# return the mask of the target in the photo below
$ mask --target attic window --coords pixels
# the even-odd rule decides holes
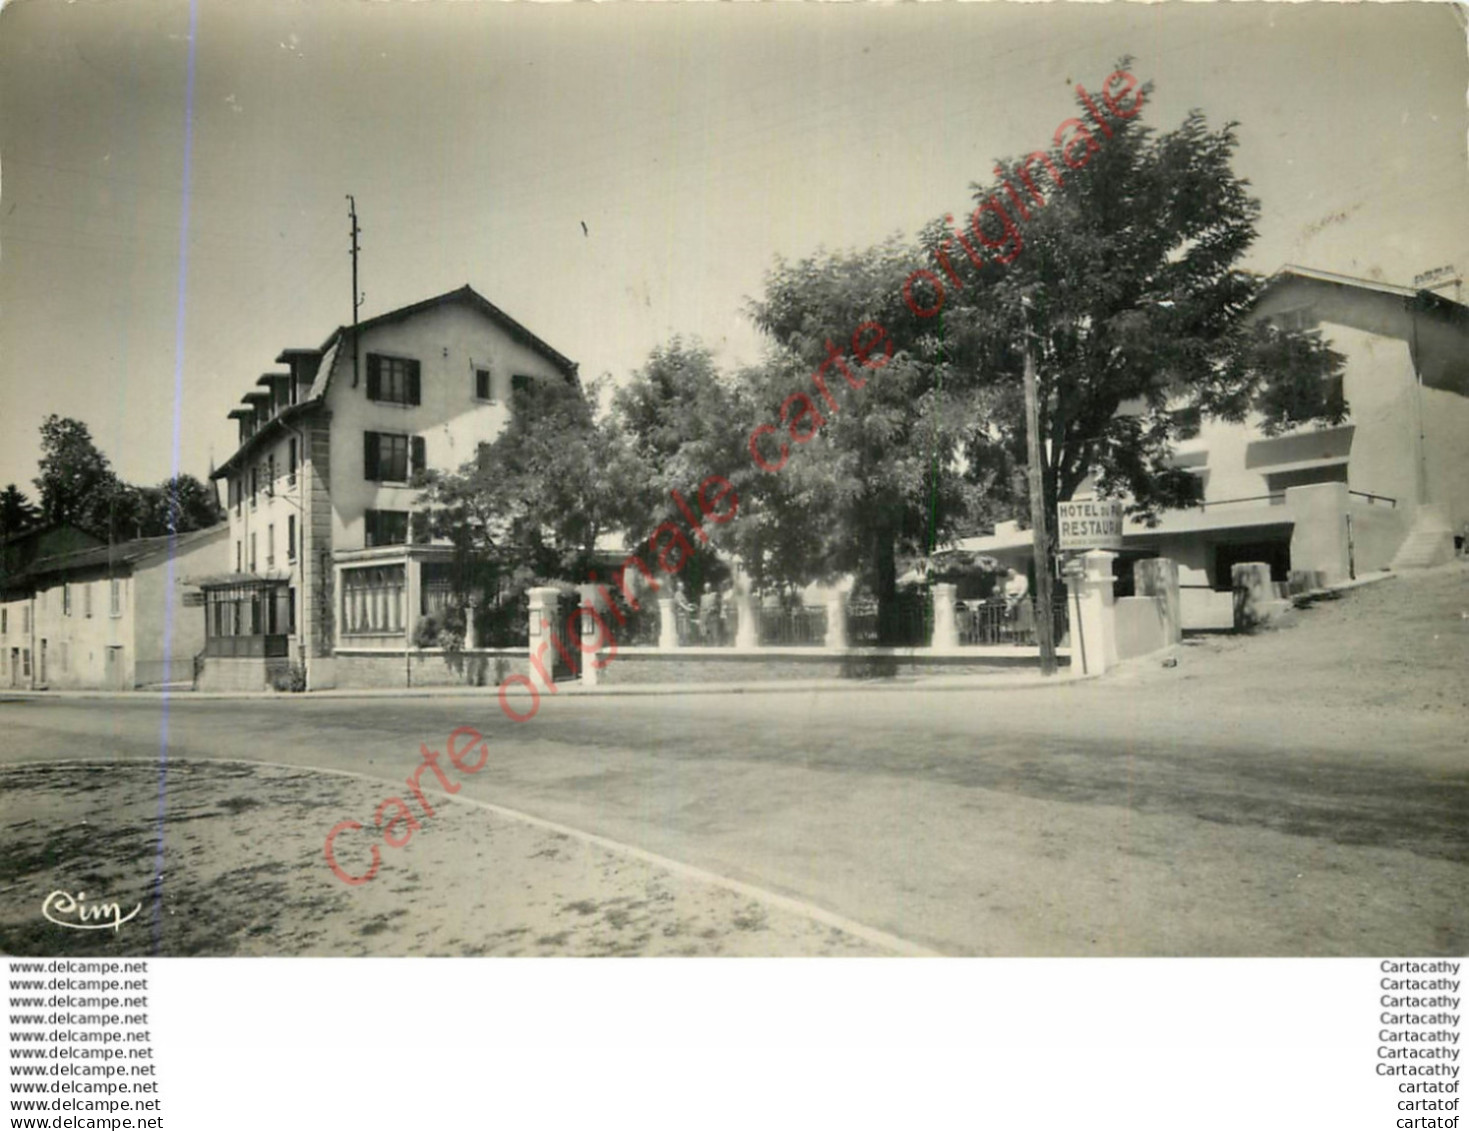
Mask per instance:
[[[1269,318],[1270,322],[1282,331],[1291,332],[1303,332],[1314,328],[1318,321],[1313,306],[1303,306],[1276,313]]]

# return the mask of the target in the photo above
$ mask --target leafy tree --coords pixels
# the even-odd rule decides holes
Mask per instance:
[[[958,381],[943,321],[919,324],[902,299],[904,278],[918,254],[914,248],[892,241],[862,254],[820,254],[794,264],[778,262],[751,313],[775,346],[765,365],[751,374],[754,397],[777,432],[764,440],[767,461],[785,459],[760,483],[743,536],[760,541],[765,577],[799,582],[853,571],[878,597],[881,638],[893,639],[897,631],[897,584],[899,556],[926,553],[955,534],[961,521],[982,503],[955,469],[976,407],[973,392]],[[821,371],[832,400],[814,383]],[[833,348],[842,350],[841,366],[831,359]],[[874,322],[887,336],[876,344]]]
[[[737,500],[755,477],[745,447],[752,407],[741,384],[722,375],[709,351],[700,344],[677,339],[655,351],[614,398],[612,425],[621,437],[630,468],[621,516],[630,547],[651,538],[666,551],[693,594],[724,579],[728,571],[728,553],[739,550],[727,524],[701,519],[700,524],[708,541],[689,531],[690,523],[678,504],[680,499],[697,518],[700,514],[699,489],[714,475],[729,481]],[[729,509],[729,500],[720,501],[723,485],[710,483],[706,500],[721,514]],[[657,532],[668,522],[683,532],[680,544]]]
[[[0,494],[0,541],[34,527],[39,523],[40,512],[12,482]]]
[[[39,476],[33,481],[39,493],[42,518],[47,523],[72,522],[88,528],[106,529],[109,523],[95,521],[107,514],[121,485],[105,455],[97,448],[85,423],[51,414],[41,424],[42,455],[39,464]]]
[[[1333,381],[1344,361],[1314,332],[1287,332],[1249,319],[1265,281],[1238,266],[1255,237],[1260,205],[1231,166],[1237,142],[1236,122],[1211,130],[1201,112],[1190,112],[1178,128],[1158,134],[1137,114],[1153,89],[1146,84],[1119,100],[1126,115],[1107,115],[1108,138],[1078,96],[1078,118],[1045,159],[1001,161],[998,180],[975,187],[966,249],[950,224],[935,221],[922,234],[927,266],[946,289],[943,306],[955,356],[988,410],[974,419],[965,447],[970,479],[994,497],[1025,498],[1023,401],[1020,394],[1025,341],[1030,341],[1038,369],[1047,513],[1090,479],[1103,495],[1130,497],[1133,513],[1152,519],[1160,509],[1197,501],[1198,480],[1170,464],[1178,441],[1190,437],[1204,418],[1240,421],[1256,412],[1266,433],[1312,423],[1339,423],[1348,408]],[[938,300],[926,279],[918,288],[920,310]],[[967,251],[978,252],[984,266],[976,268]]]
[[[465,559],[493,564],[500,572],[519,572],[521,580],[581,579],[588,574],[599,535],[619,525],[624,505],[619,493],[628,486],[622,473],[629,463],[614,432],[595,421],[591,398],[579,387],[555,380],[534,380],[512,392],[511,419],[498,439],[481,447],[478,459],[453,472],[426,472],[419,480],[433,532],[453,540]]]
[[[182,473],[154,487],[141,489],[138,493],[141,513],[140,524],[144,536],[185,533],[207,528],[225,520],[226,515],[213,488],[206,485],[192,475]]]

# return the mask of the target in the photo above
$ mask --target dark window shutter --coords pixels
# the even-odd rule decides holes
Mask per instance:
[[[411,459],[410,476],[415,473],[420,472],[426,469],[426,446],[424,438],[419,436],[413,436],[411,440]]]
[[[371,481],[379,480],[379,435],[374,432],[364,432],[364,477]]]
[[[421,404],[420,389],[420,364],[415,360],[408,363],[406,378],[406,404],[417,405]]]
[[[478,369],[476,373],[476,396],[482,400],[489,400],[491,396],[491,375],[489,369]]]
[[[365,532],[364,545],[368,547],[377,545],[377,523],[378,511],[369,509],[364,512]]]
[[[367,360],[367,398],[375,400],[380,398],[380,359],[377,355],[369,354]]]

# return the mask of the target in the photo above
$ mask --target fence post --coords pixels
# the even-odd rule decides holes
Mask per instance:
[[[1177,562],[1171,559],[1161,557],[1152,559],[1143,559],[1134,563],[1134,591],[1138,597],[1153,597],[1161,600],[1164,619],[1165,645],[1179,644],[1182,640],[1181,605]]]
[[[825,645],[829,650],[845,650],[848,646],[848,638],[846,622],[846,594],[842,589],[832,588],[827,593],[825,603],[827,622]]]
[[[956,649],[959,645],[959,638],[957,628],[956,600],[957,586],[951,583],[941,583],[933,586],[934,607],[934,616],[932,634],[930,644],[933,649]]]
[[[1290,608],[1290,602],[1276,599],[1269,563],[1246,562],[1233,564],[1231,575],[1233,591],[1234,631],[1252,631],[1278,617],[1283,608]]]
[[[528,642],[530,665],[530,679],[538,692],[555,694],[554,669],[555,658],[551,651],[555,647],[550,638],[557,626],[559,591],[553,587],[538,587],[529,589]]]
[[[735,647],[742,649],[753,649],[757,647],[759,638],[757,609],[753,600],[749,575],[737,570],[735,577],[735,600],[737,612],[737,624]]]
[[[1100,674],[1117,663],[1117,650],[1113,612],[1115,601],[1112,563],[1117,555],[1109,551],[1095,550],[1083,555],[1079,564],[1074,564],[1067,572],[1066,583],[1072,603],[1073,631],[1072,655],[1074,671],[1079,666],[1082,675]]]
[[[679,645],[677,626],[677,607],[674,598],[659,598],[660,623],[659,648],[665,650],[677,649]]]
[[[580,641],[597,633],[592,613],[598,610],[598,596],[595,585],[583,584],[580,588],[579,640],[568,642],[574,652],[578,655],[581,666],[580,679],[584,687],[595,687],[598,683],[599,669],[596,662],[600,656],[601,652],[590,654],[581,651]]]

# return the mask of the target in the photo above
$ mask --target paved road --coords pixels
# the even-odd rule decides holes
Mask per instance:
[[[1469,766],[1462,739],[1439,722],[1404,714],[1348,718],[1291,704],[1206,704],[1178,689],[1081,685],[1029,692],[861,692],[548,699],[531,723],[511,724],[487,695],[428,699],[172,701],[165,716],[158,700],[0,702],[0,763],[66,758],[159,757],[166,726],[168,756],[256,760],[364,772],[400,784],[419,762],[419,743],[441,750],[451,729],[472,724],[489,738],[493,757],[476,776],[452,771],[464,794],[559,822],[775,891],[938,950],[962,954],[1315,954],[1462,953],[1469,938]],[[383,865],[408,867],[413,843]]]

